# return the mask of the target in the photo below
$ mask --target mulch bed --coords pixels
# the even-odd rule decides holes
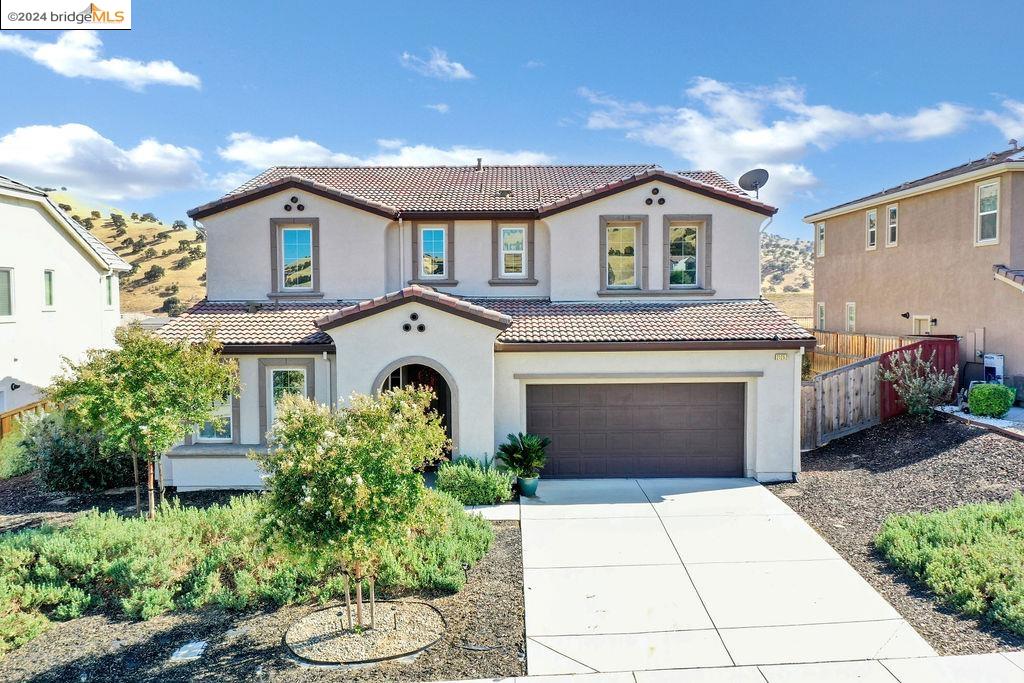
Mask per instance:
[[[816,451],[804,454],[799,483],[771,485],[770,489],[800,514],[900,612],[940,655],[959,655],[1023,649],[1024,638],[937,606],[932,595],[890,568],[874,549],[873,540],[888,514],[951,508],[968,503],[1005,500],[1024,487],[1024,444],[944,417],[925,425],[908,418],[899,418],[863,432],[833,442]]]
[[[378,599],[411,598],[431,604],[442,613],[448,626],[442,640],[410,662],[393,661],[358,669],[335,669],[303,667],[286,655],[281,639],[290,625],[322,607],[316,604],[238,613],[213,608],[159,617],[148,621],[133,621],[102,614],[54,624],[46,633],[9,654],[0,663],[0,680],[65,681],[204,681],[240,680],[291,681],[419,681],[509,677],[525,675],[525,647],[521,537],[518,522],[493,522],[496,536],[489,553],[467,573],[467,582],[458,594],[404,593],[380,594]],[[66,496],[41,492],[30,475],[0,483],[0,531],[37,525],[43,521],[62,524],[94,506],[134,514],[134,493]],[[211,491],[179,494],[181,504],[201,506],[224,501],[237,492]],[[203,657],[191,662],[169,662],[169,658],[181,645],[197,640],[209,642]]]

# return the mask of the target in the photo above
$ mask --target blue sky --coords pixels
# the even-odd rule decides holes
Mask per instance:
[[[173,220],[273,163],[471,163],[481,154],[487,163],[657,163],[668,169],[715,168],[731,177],[760,164],[773,173],[763,197],[782,208],[771,229],[789,236],[810,236],[800,219],[807,213],[1004,148],[1009,137],[1024,139],[1024,73],[1006,27],[1020,14],[1018,2],[989,2],[978,12],[959,2],[624,3],[620,2],[419,3],[205,2],[134,0],[132,31],[0,33],[0,68],[7,89],[0,108],[0,172],[35,184],[64,185],[82,195]]]

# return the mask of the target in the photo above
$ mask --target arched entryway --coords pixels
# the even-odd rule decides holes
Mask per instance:
[[[425,387],[433,391],[435,397],[430,407],[441,416],[442,424],[448,437],[452,441],[454,453],[458,453],[457,406],[457,391],[453,380],[448,372],[428,359],[415,357],[403,359],[391,364],[379,374],[375,383],[375,390],[379,392],[412,385]]]

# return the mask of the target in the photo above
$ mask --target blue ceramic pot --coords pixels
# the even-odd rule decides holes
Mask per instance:
[[[539,477],[526,478],[522,477],[518,477],[517,480],[518,487],[522,496],[535,497],[539,482]]]

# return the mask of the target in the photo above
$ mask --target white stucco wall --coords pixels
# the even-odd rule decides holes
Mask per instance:
[[[301,223],[312,218],[319,218],[320,286],[325,299],[367,299],[385,293],[387,272],[385,234],[389,219],[299,190],[285,190],[208,217],[201,221],[208,231],[207,295],[210,300],[265,300],[271,289],[271,256],[270,219],[281,219]],[[306,208],[302,211],[284,212],[283,207],[294,194]]]
[[[106,306],[104,277],[108,272],[36,201],[0,195],[0,268],[13,268],[14,316],[0,318],[0,411],[13,409],[40,399],[39,390],[47,385],[59,370],[61,355],[79,361],[86,349],[113,346],[113,331],[120,322],[120,305],[116,273],[113,284],[113,306]],[[44,270],[54,270],[54,307],[44,311]],[[11,382],[22,385],[17,391],[10,388]]]
[[[377,391],[376,379],[382,371],[401,359],[416,358],[410,362],[429,364],[452,377],[453,411],[452,419],[455,453],[476,456],[494,453],[494,361],[493,344],[499,330],[415,302],[411,302],[328,331],[334,341],[337,352],[337,390],[339,400],[343,402],[354,392],[366,394]],[[411,332],[403,332],[402,326],[415,311],[419,317]],[[423,333],[416,331],[415,325],[421,323],[427,326]]]
[[[758,298],[760,291],[759,266],[759,229],[766,216],[663,183],[654,181],[546,218],[550,238],[551,260],[554,265],[550,289],[552,299],[561,301],[594,300],[601,285],[600,260],[600,215],[648,215],[648,243],[649,289],[656,290],[663,288],[663,216],[667,214],[712,214],[712,288],[716,291],[713,297],[689,297],[697,300]],[[665,199],[665,205],[645,205],[646,198]],[[651,194],[653,188],[660,190],[656,196]]]
[[[746,475],[765,481],[788,480],[799,470],[799,356],[798,351],[633,351],[612,353],[604,352],[503,352],[495,354],[495,398],[494,443],[501,444],[507,434],[526,430],[526,384],[531,383],[547,384],[556,383],[703,381],[707,382],[740,381],[746,382]],[[586,378],[586,373],[616,373],[617,377]],[[651,373],[679,373],[676,377],[650,377]],[[762,373],[761,377],[738,377],[737,373]],[[516,380],[516,374],[542,376]],[[775,360],[776,353],[786,354],[785,360]],[[567,374],[578,375],[571,378],[559,378]]]

